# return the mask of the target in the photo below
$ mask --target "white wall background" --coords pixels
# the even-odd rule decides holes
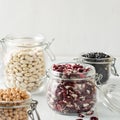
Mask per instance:
[[[82,52],[89,51],[103,51],[112,54],[116,55],[120,55],[120,46],[119,42],[120,38],[120,0],[0,0],[0,36],[1,38],[5,36],[7,34],[32,34],[43,33],[46,37],[48,39],[55,37],[56,39],[53,45],[51,46],[53,51],[54,51],[55,55],[64,55],[68,56],[73,55],[77,55]]]

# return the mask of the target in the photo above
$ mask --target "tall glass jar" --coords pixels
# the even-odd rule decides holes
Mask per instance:
[[[93,66],[86,64],[78,64],[70,62],[68,64],[68,62],[66,63],[62,63],[54,64],[50,70],[49,73],[49,77],[47,93],[47,101],[50,108],[55,111],[61,114],[63,114],[74,115],[79,113],[86,114],[86,115],[89,114],[93,113],[96,101],[96,96],[95,77],[95,70]]]
[[[4,59],[4,64],[5,72],[4,70],[5,76],[5,85],[8,87],[16,87],[27,90],[27,91],[32,92],[33,92],[39,89],[37,88],[41,88],[41,87],[45,80],[44,80],[46,69],[46,64],[47,58],[45,57],[45,53],[49,53],[48,54],[52,61],[53,60],[55,59],[55,56],[54,56],[49,48],[49,46],[52,44],[49,42],[45,42],[44,36],[40,35],[39,36],[31,37],[24,37],[18,36],[16,37],[12,36],[8,36],[2,39],[1,41],[2,47],[3,45]]]

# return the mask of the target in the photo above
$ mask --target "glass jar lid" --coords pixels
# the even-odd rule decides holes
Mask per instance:
[[[103,96],[102,100],[104,105],[108,108],[113,111],[114,110],[118,112],[120,112],[120,79],[114,78],[116,79],[111,80],[106,84],[102,86],[100,87],[102,88],[99,88],[100,91]]]

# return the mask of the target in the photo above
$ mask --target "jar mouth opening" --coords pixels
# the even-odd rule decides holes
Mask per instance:
[[[29,98],[22,100],[8,101],[0,101],[0,108],[17,108],[22,107],[29,106],[29,105],[32,101],[31,95],[28,91],[27,93],[29,96]]]
[[[55,77],[57,77],[63,80],[69,80],[73,79],[76,80],[80,80],[81,78],[81,80],[92,77],[94,78],[96,74],[95,72],[95,68],[91,65],[87,64],[82,64],[84,63],[81,64],[73,62],[60,62],[62,63],[57,63],[57,65],[68,65],[66,64],[75,65],[80,65],[84,68],[82,69],[90,69],[88,71],[84,71],[80,72],[77,73],[73,71],[71,72],[72,71],[68,72],[70,71],[66,72],[61,72],[53,70],[53,65],[50,69],[50,74],[54,76]]]
[[[74,80],[82,80],[91,78],[95,78],[96,74],[92,74],[88,76],[88,75],[85,77],[81,77],[81,74],[87,75],[85,73],[77,74],[72,73],[74,74],[69,74],[71,75],[66,78],[62,77],[66,74],[60,72],[52,71],[51,74],[56,77],[58,78],[56,79],[68,80],[68,81],[73,79]],[[73,77],[76,76],[78,77]]]
[[[82,58],[83,62],[87,63],[98,64],[109,64],[115,59],[111,56],[108,58],[90,58],[82,56]]]
[[[87,53],[81,53],[80,55],[80,59],[82,59],[84,63],[85,60],[85,63],[98,64],[110,64],[114,59],[114,57],[105,53],[101,52],[89,52]]]
[[[43,36],[31,36],[33,37],[22,36],[24,37],[18,36],[13,37],[15,36],[6,36],[4,39],[5,43],[6,41],[8,45],[14,46],[27,48],[36,47],[43,46],[44,44],[45,39],[44,38]]]

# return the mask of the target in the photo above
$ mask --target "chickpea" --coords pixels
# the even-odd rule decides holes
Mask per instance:
[[[5,103],[0,104],[0,106],[2,106],[0,109],[0,120],[28,120],[27,109],[27,107],[23,106],[25,107],[17,107],[13,108],[12,106],[19,106],[23,104],[21,103],[17,103],[18,99],[19,101],[21,100],[25,100],[29,98],[30,97],[26,91],[21,90],[17,88],[9,88],[7,89],[0,89],[1,101],[4,101]],[[6,107],[9,106],[8,108]],[[11,102],[12,100],[12,104]]]

